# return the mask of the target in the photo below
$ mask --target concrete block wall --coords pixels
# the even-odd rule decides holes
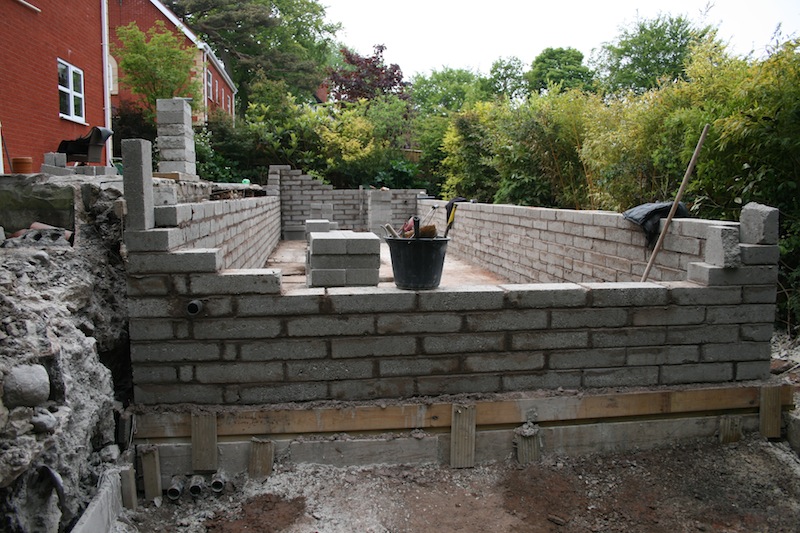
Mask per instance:
[[[238,294],[229,289],[200,296],[174,292],[167,298],[135,297],[131,312],[131,335],[136,404],[156,404],[190,402],[233,405],[330,400],[355,400],[561,388],[663,386],[765,379],[769,376],[770,341],[775,297],[774,276],[765,274],[752,285],[725,284],[706,286],[691,282],[551,284],[477,286],[413,292],[390,288],[358,288],[302,289],[281,295]],[[181,306],[192,297],[205,301],[204,316],[188,317]]]
[[[278,191],[281,198],[282,228],[300,228],[307,219],[315,218],[312,206],[320,204],[329,204],[333,208],[326,218],[339,224],[339,228],[357,231],[370,231],[388,222],[397,226],[414,214],[417,208],[416,197],[424,191],[413,189],[383,191],[367,189],[356,189],[338,190],[298,170],[285,166],[276,165],[270,167],[267,187],[269,191]],[[370,197],[373,193],[381,197],[380,221],[375,213],[370,219]],[[391,211],[387,213],[383,200],[388,194]]]
[[[154,228],[142,231],[131,230],[125,231],[125,241],[129,255],[129,270],[133,273],[160,271],[165,267],[159,264],[164,255],[172,252],[205,250],[219,260],[219,269],[250,269],[263,267],[279,240],[280,226],[279,198],[266,196],[240,199],[158,206],[154,207]],[[186,264],[186,268],[190,269],[199,265]]]
[[[355,232],[348,230],[338,230],[334,231],[310,232],[306,264],[307,287],[332,287],[377,286],[379,281],[380,257],[380,238],[372,232]],[[314,222],[328,222],[308,220],[307,226]]]
[[[640,280],[650,256],[643,230],[617,213],[600,211],[581,211],[492,204],[458,203],[454,225],[449,234],[448,252],[488,269],[516,283],[601,282],[627,282]],[[706,261],[708,235],[710,227],[727,228],[738,244],[739,223],[698,219],[673,219],[661,250],[647,280],[673,281],[686,279],[690,263]],[[417,213],[423,217],[433,205],[442,203],[434,200],[419,200]],[[441,234],[446,226],[445,209],[441,208],[435,212],[435,222]],[[739,255],[739,249],[733,245],[733,253]],[[721,244],[716,253],[724,253]]]

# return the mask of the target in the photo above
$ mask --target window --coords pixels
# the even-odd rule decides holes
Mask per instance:
[[[218,103],[219,103],[219,89],[218,80],[215,80],[215,88],[214,101]]]
[[[85,122],[84,87],[84,76],[82,70],[64,61],[59,59],[58,64],[59,114],[63,118],[79,122]]]
[[[212,99],[212,73],[209,71],[207,71],[207,81],[206,79],[207,86],[207,90],[208,100]]]

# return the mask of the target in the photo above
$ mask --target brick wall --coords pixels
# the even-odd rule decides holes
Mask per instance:
[[[311,218],[311,205],[320,203],[333,205],[333,221],[338,223],[340,229],[348,229],[358,231],[369,231],[370,225],[368,212],[370,189],[335,189],[330,185],[305,174],[300,170],[291,169],[287,166],[271,166],[270,171],[270,184],[281,197],[282,224],[284,228],[302,226],[306,220]],[[425,191],[412,189],[390,190],[392,211],[390,221],[397,226],[414,214],[417,208],[416,201],[417,195]]]
[[[213,265],[213,269],[261,269],[278,243],[280,232],[279,198],[263,196],[250,198],[158,206],[154,207],[156,228],[144,231],[126,231],[125,240],[129,255],[129,272],[133,274],[163,270],[177,253],[194,254],[194,259],[187,259],[183,270],[200,269],[198,250],[206,250],[205,255]]]
[[[642,229],[618,213],[597,211],[580,211],[491,204],[459,203],[453,228],[449,234],[448,252],[464,258],[517,283],[542,282],[587,282],[598,281],[617,282],[640,281],[650,256]],[[708,228],[714,226],[738,227],[738,223],[697,219],[673,219],[670,230],[647,279],[665,281],[685,279],[689,263],[705,260]],[[441,235],[446,226],[444,206],[440,200],[418,200],[418,214],[423,217],[433,205],[440,205],[434,216]]]
[[[282,293],[274,273],[222,269],[206,259],[211,250],[183,248],[182,257],[157,264],[147,260],[135,264],[129,279],[131,354],[137,403],[253,404],[326,400],[349,400],[584,387],[674,386],[695,383],[716,383],[768,378],[777,275],[777,223],[766,238],[752,237],[751,224],[734,224],[709,221],[681,221],[672,228],[665,260],[651,282],[634,282],[645,254],[638,227],[626,228],[618,215],[463,204],[459,208],[453,242],[456,252],[489,249],[491,261],[521,262],[530,249],[539,253],[540,267],[515,275],[532,277],[543,272],[560,282],[454,287],[415,292],[388,288],[307,288]],[[494,239],[472,247],[465,242],[485,236]],[[561,282],[561,276],[581,274],[580,282]],[[547,261],[563,261],[559,269],[550,268]],[[576,260],[587,266],[575,269]]]

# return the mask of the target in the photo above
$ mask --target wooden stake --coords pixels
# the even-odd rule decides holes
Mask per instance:
[[[453,468],[470,468],[474,466],[475,462],[475,449],[476,415],[475,405],[464,405],[452,404],[452,414],[450,448],[450,463]]]
[[[742,421],[741,416],[721,416],[719,422],[719,442],[722,444],[737,442],[742,439]]]
[[[699,154],[708,132],[710,125],[706,124],[702,132],[695,150],[688,166],[677,194],[659,237],[640,281],[645,282],[654,263],[656,257],[662,246],[669,227],[677,209],[691,174],[696,164]]]
[[[527,423],[516,430],[516,434],[514,439],[514,443],[516,448],[518,462],[523,465],[538,461],[541,456],[541,437],[538,425]]]
[[[124,508],[133,510],[136,509],[138,501],[137,500],[137,496],[135,470],[131,464],[128,467],[121,470],[120,474],[122,501]]]
[[[265,439],[253,438],[251,444],[248,468],[248,474],[250,478],[260,482],[270,476],[273,468],[274,456],[274,442]]]
[[[212,413],[192,413],[191,422],[192,456],[192,467],[194,472],[216,472],[218,467],[217,446],[217,423],[216,414]]]
[[[159,452],[157,446],[143,446],[139,449],[141,456],[143,475],[143,482],[146,501],[152,501],[162,496],[162,490]]]
[[[759,413],[760,417],[760,433],[767,438],[780,438],[781,434],[781,423],[782,419],[781,398],[782,387],[779,385],[767,386],[761,388],[761,396]]]

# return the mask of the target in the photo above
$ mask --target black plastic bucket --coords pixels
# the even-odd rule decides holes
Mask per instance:
[[[450,238],[427,238],[413,239],[386,237],[385,239],[389,247],[395,284],[399,289],[432,289],[438,287],[441,279],[447,244]]]

